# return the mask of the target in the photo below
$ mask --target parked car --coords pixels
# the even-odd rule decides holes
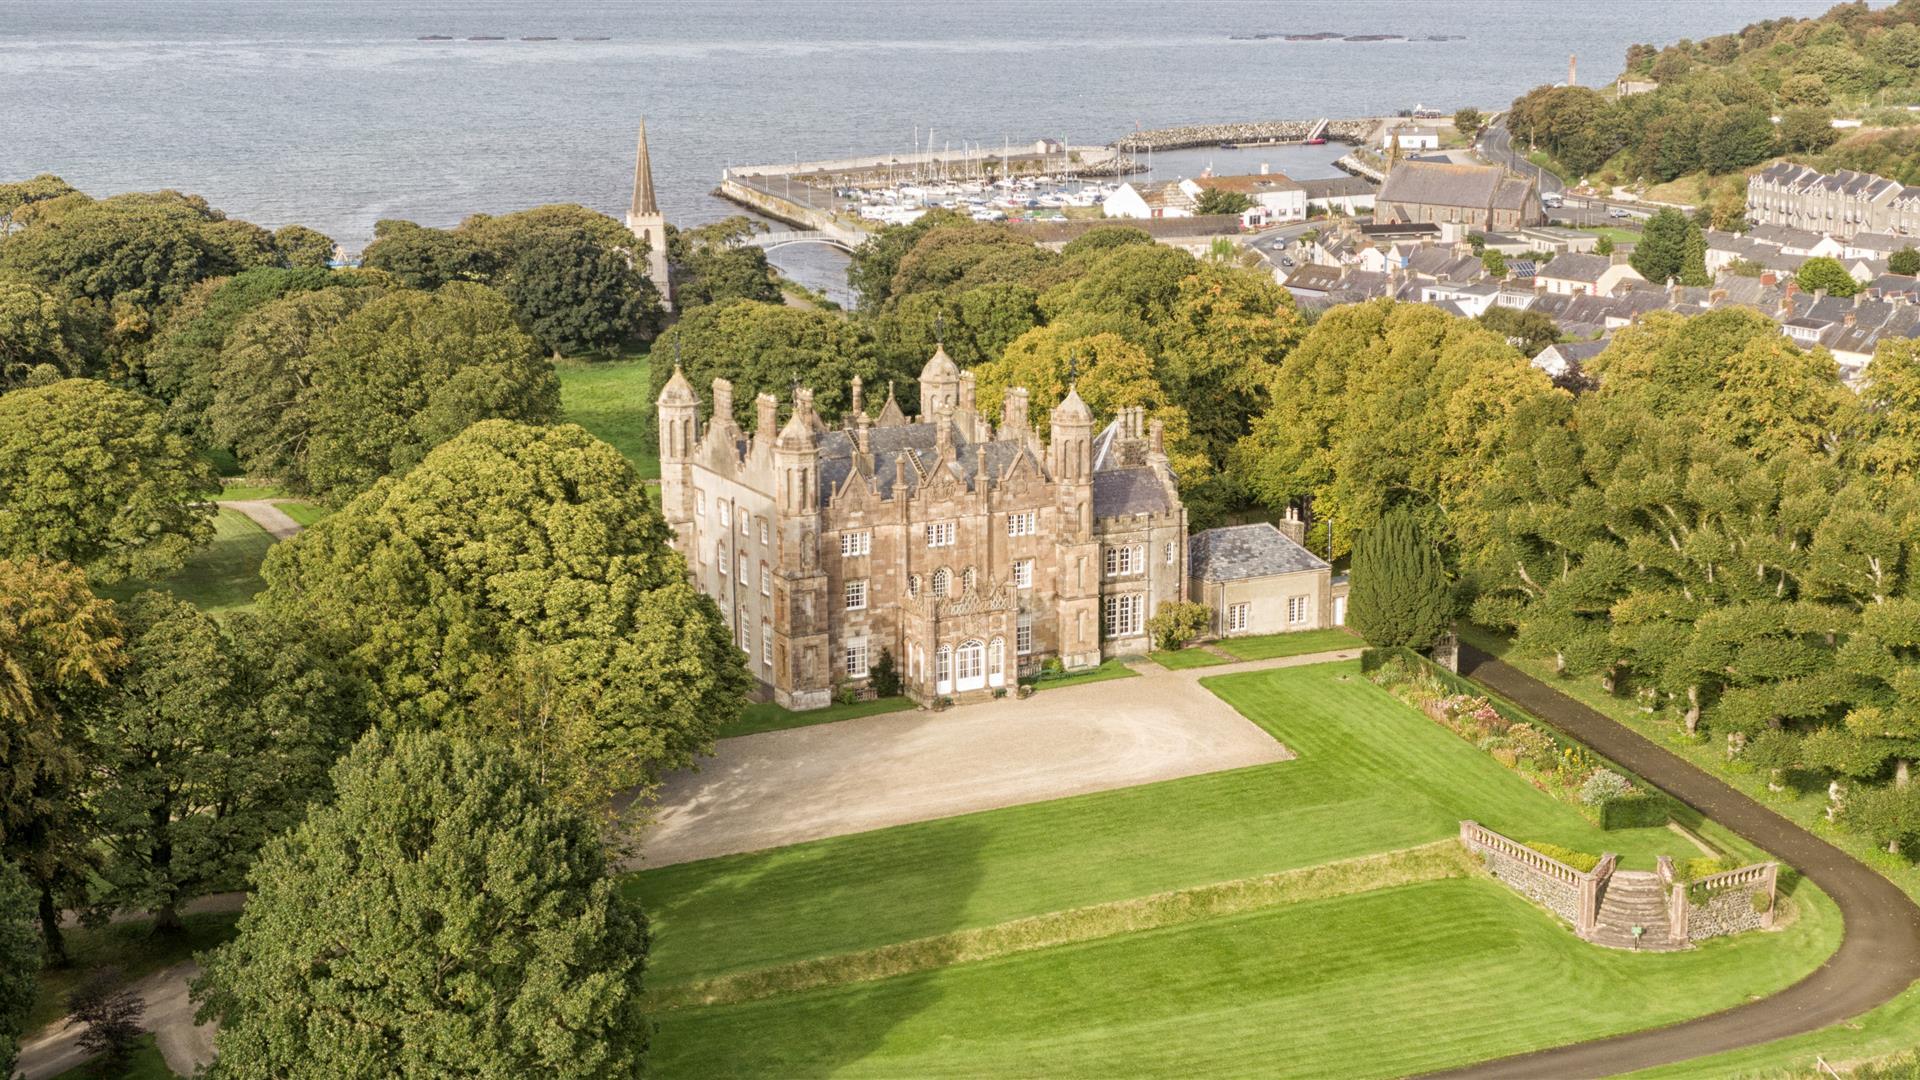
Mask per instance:
[[[1608,211],[1609,218],[1624,219],[1632,216],[1628,211],[1622,208],[1615,207]]]
[[[1288,256],[1283,255],[1280,260],[1282,267],[1291,267],[1295,265],[1294,261]]]

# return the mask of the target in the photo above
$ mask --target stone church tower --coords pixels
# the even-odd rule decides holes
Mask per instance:
[[[636,237],[646,240],[648,247],[645,274],[658,290],[666,310],[673,311],[674,298],[667,253],[666,222],[658,207],[655,195],[644,118],[640,122],[631,204],[624,223]]]

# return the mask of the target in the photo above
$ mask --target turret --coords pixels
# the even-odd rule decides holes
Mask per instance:
[[[919,378],[920,388],[920,412],[923,417],[932,417],[959,408],[960,374],[958,367],[944,351],[943,346],[937,346],[936,351],[923,368]]]
[[[698,400],[681,367],[676,363],[671,376],[657,400],[657,415],[661,458],[663,462],[684,460],[691,455],[696,436],[698,421]]]
[[[785,516],[814,513],[819,506],[817,448],[812,407],[812,391],[796,387],[792,414],[775,442],[775,455],[779,504]]]
[[[1077,387],[1071,387],[1065,399],[1051,413],[1050,459],[1054,478],[1061,482],[1091,481],[1092,413],[1077,392]]]

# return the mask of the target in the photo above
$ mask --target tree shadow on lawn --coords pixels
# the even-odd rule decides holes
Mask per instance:
[[[859,953],[875,947],[932,938],[968,927],[968,901],[983,880],[985,829],[954,819],[931,850],[908,852],[918,870],[907,877],[893,872],[887,911],[874,906],[862,855],[877,847],[825,841],[660,868],[631,876],[627,883],[647,900],[650,918],[657,911],[653,989],[660,990],[725,975],[737,977],[748,995],[756,992],[754,972]],[[862,1061],[886,1044],[897,1027],[939,1001],[938,973],[954,960],[952,944],[928,941],[924,946],[892,950],[884,959],[863,956],[857,961],[823,965],[839,983],[723,1005],[659,1009],[650,1065],[661,1077],[824,1077]],[[899,930],[884,941],[861,939],[862,929],[876,922],[898,921]],[[877,853],[897,866],[903,850],[882,844]],[[721,962],[710,950],[723,941]]]

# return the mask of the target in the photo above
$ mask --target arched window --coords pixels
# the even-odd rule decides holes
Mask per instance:
[[[963,691],[981,688],[985,685],[984,656],[985,650],[984,644],[977,640],[970,640],[959,645],[956,657],[955,686],[957,690]]]
[[[997,687],[1004,685],[1004,639],[996,637],[989,644],[987,652],[987,677],[989,685]]]
[[[921,586],[921,579],[918,574],[914,574],[909,577],[907,585],[907,590],[910,597],[917,598],[920,592]]]
[[[974,591],[976,580],[975,570],[971,567],[967,567],[961,572],[960,589],[960,595],[971,595]]]
[[[937,598],[947,596],[949,592],[950,576],[949,571],[945,568],[940,568],[935,571],[932,577],[931,588],[932,595]]]
[[[952,658],[950,648],[945,645],[941,645],[936,652],[935,663],[936,693],[946,693],[952,688]]]

